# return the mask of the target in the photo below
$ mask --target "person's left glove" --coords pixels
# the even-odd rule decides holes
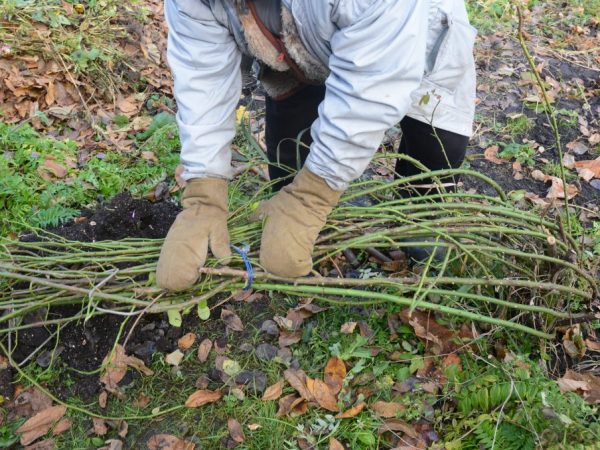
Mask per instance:
[[[272,198],[262,203],[253,215],[252,220],[265,219],[262,236],[260,252],[260,263],[269,272],[275,275],[294,278],[308,275],[312,268],[312,252],[319,233],[325,224],[327,217],[341,197],[342,192],[331,189],[324,179],[303,168],[296,176],[292,183],[285,187]]]
[[[214,178],[198,178],[189,180],[182,197],[182,204],[184,209],[177,217],[170,229],[164,242],[158,263],[156,276],[158,286],[173,291],[181,291],[189,288],[199,279],[199,268],[203,267],[206,260],[209,244],[212,254],[224,264],[231,255],[229,236],[227,227],[228,209],[228,185],[226,180]]]

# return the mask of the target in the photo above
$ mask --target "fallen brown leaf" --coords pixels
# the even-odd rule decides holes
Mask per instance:
[[[182,351],[178,349],[170,353],[165,356],[165,362],[170,365],[175,366],[179,366],[185,355],[181,352]]]
[[[15,431],[22,434],[20,441],[22,445],[26,446],[48,433],[54,424],[60,420],[64,415],[66,411],[66,407],[61,405],[52,406],[39,412],[25,422]]]
[[[244,326],[240,318],[232,311],[224,307],[221,311],[221,318],[224,322],[227,328],[231,330],[240,332],[244,330]]]
[[[131,356],[127,356],[124,349],[121,345],[117,345],[112,353],[106,356],[103,362],[104,372],[100,378],[100,382],[103,383],[108,391],[114,393],[118,393],[118,384],[126,374],[128,366],[137,369],[145,375],[149,376],[153,374],[153,371],[146,367],[142,360]]]
[[[324,381],[329,387],[331,391],[336,396],[340,391],[343,385],[343,382],[346,376],[346,368],[345,364],[341,358],[335,357],[331,357],[328,361],[324,370]]]
[[[129,427],[128,422],[124,420],[119,420],[117,424],[118,432],[118,434],[121,438],[125,438],[127,436]]]
[[[142,392],[138,396],[133,402],[132,405],[133,406],[137,408],[145,408],[150,402],[151,398]]]
[[[54,178],[62,179],[68,174],[67,169],[62,165],[54,161],[52,157],[47,157],[42,165],[39,166],[37,170],[39,175],[46,181],[50,181]]]
[[[370,409],[380,416],[386,418],[392,418],[397,416],[397,414],[405,410],[405,406],[401,404],[393,402],[378,401],[368,406]]]
[[[263,401],[275,400],[279,398],[282,394],[284,384],[284,380],[282,379],[277,382],[271,386],[267,387],[262,397]]]
[[[443,360],[442,361],[442,366],[444,367],[448,367],[454,365],[458,366],[459,370],[462,370],[462,365],[460,357],[456,353],[452,353],[446,356],[445,356]]]
[[[104,419],[93,417],[92,419],[93,427],[93,433],[99,436],[103,436],[108,432],[108,428]]]
[[[568,183],[568,192],[569,193],[565,194],[564,184],[561,178],[553,176],[549,176],[547,180],[551,180],[552,184],[550,188],[547,193],[546,198],[553,199],[564,199],[566,194],[568,196],[568,200],[574,198],[579,192],[576,186]]]
[[[395,432],[400,431],[406,435],[410,437],[415,439],[419,437],[418,433],[414,427],[403,421],[398,419],[390,419],[392,420],[387,420],[379,427],[378,432],[380,434],[389,431]]]
[[[71,419],[67,418],[63,418],[56,424],[52,430],[52,434],[55,435],[55,436],[64,432],[71,428],[73,422]]]
[[[55,440],[51,438],[52,439],[47,439],[25,447],[24,450],[54,450],[56,449],[56,445]]]
[[[183,440],[172,435],[164,434],[158,434],[153,436],[148,440],[147,444],[148,450],[195,450],[195,444],[191,442]]]
[[[593,174],[591,178],[600,178],[600,157],[594,160],[590,160],[580,161],[575,162],[574,166],[580,173],[580,170],[587,170]]]
[[[557,380],[560,389],[562,393],[569,392],[575,392],[583,397],[589,404],[600,404],[600,378],[590,373],[581,374],[569,369],[562,378]]]
[[[457,349],[457,345],[453,342],[457,335],[446,327],[437,323],[434,318],[433,313],[416,310],[409,316],[409,309],[405,308],[400,313],[400,317],[402,321],[412,326],[416,335],[430,345],[432,352],[437,355],[445,353],[450,353]]]
[[[330,411],[335,412],[339,411],[337,404],[337,400],[327,384],[323,381],[318,379],[313,379],[306,377],[306,386],[311,395],[314,399],[321,407]]]
[[[350,322],[343,323],[339,331],[343,334],[352,334],[357,326],[357,322],[350,321]]]
[[[178,348],[183,351],[189,349],[194,343],[196,339],[196,334],[192,333],[187,333],[178,340]]]
[[[290,394],[286,396],[279,399],[279,407],[278,411],[276,415],[279,417],[290,415],[292,417],[301,415],[305,413],[308,409],[308,403],[303,397],[299,397],[295,394]]]
[[[354,417],[364,410],[366,403],[362,402],[341,413],[335,416],[336,418],[341,419],[351,418]]]
[[[279,336],[278,342],[280,347],[286,347],[294,344],[299,342],[302,338],[302,331],[293,331],[281,330]]]
[[[345,448],[338,440],[333,437],[331,437],[329,443],[329,450],[345,450]]]
[[[586,346],[588,349],[589,350],[596,352],[600,352],[600,342],[589,339],[587,339],[584,341]]]
[[[484,158],[489,161],[493,163],[498,165],[507,163],[509,161],[498,157],[499,147],[498,145],[493,145],[484,150]]]
[[[159,161],[157,157],[154,152],[150,151],[142,151],[141,154],[142,159],[153,162],[158,163]]]
[[[19,416],[30,417],[41,411],[46,409],[52,406],[52,400],[42,392],[35,387],[22,391],[19,390],[19,386],[16,387],[14,395],[14,399],[10,406],[11,412]]]
[[[239,443],[243,443],[245,440],[245,436],[243,432],[242,428],[240,424],[237,420],[233,418],[228,418],[228,429],[231,437],[235,442]]]
[[[133,96],[130,96],[126,98],[121,98],[117,100],[117,106],[122,113],[126,115],[132,115],[138,112],[139,107],[138,103]]]
[[[200,362],[203,363],[207,361],[209,355],[213,345],[213,343],[210,339],[206,338],[200,344],[198,348],[197,357]]]
[[[190,395],[186,401],[185,406],[189,408],[199,407],[208,404],[213,403],[217,401],[222,397],[222,393],[219,391],[202,390],[198,390]]]
[[[314,400],[314,399],[311,393],[308,389],[306,384],[307,382],[307,377],[304,371],[300,369],[288,369],[284,371],[284,377],[287,382],[299,393],[301,397],[310,402]]]
[[[104,409],[107,406],[108,394],[107,392],[103,390],[99,395],[99,399],[98,402],[100,407]]]

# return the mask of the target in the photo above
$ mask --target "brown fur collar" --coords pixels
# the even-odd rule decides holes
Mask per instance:
[[[328,67],[324,66],[319,60],[312,56],[306,48],[301,39],[295,22],[292,14],[287,7],[282,6],[282,26],[283,34],[282,39],[289,54],[299,67],[308,79],[318,84],[323,84],[329,75],[330,71]]]

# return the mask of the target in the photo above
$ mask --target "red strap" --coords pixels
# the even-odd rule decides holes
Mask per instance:
[[[285,61],[298,80],[299,81],[304,84],[310,84],[314,85],[316,83],[309,81],[304,73],[289,54],[282,40],[271,32],[265,25],[260,18],[253,0],[246,0],[246,2],[252,15],[260,30],[267,39],[274,47],[280,53],[278,57],[279,61]]]

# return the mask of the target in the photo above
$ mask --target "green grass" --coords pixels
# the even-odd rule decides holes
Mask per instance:
[[[426,418],[441,438],[435,449],[489,449],[496,433],[496,448],[535,449],[529,444],[558,449],[565,440],[573,447],[596,443],[600,436],[600,424],[594,421],[595,409],[573,394],[560,394],[556,382],[550,380],[538,366],[535,352],[508,362],[476,356],[489,354],[494,349],[484,340],[478,340],[474,354],[466,352],[461,355],[462,372],[455,365],[442,369],[448,379],[438,395],[428,393],[417,383],[414,390],[405,394],[397,394],[391,387],[405,380],[424,365],[425,348],[409,326],[401,325],[394,340],[390,340],[386,316],[397,311],[392,307],[380,308],[370,307],[363,310],[352,308],[331,309],[305,320],[303,341],[292,346],[293,356],[310,377],[321,377],[326,360],[334,354],[344,358],[349,368],[348,385],[352,392],[364,385],[374,392],[367,402],[379,400],[400,402],[406,407],[396,417],[409,423]],[[130,421],[125,448],[143,448],[150,436],[158,432],[173,434],[196,443],[199,448],[218,449],[228,434],[227,419],[235,417],[242,425],[247,440],[238,448],[257,450],[268,448],[297,449],[297,438],[303,438],[319,449],[327,449],[329,437],[335,437],[349,448],[363,450],[391,448],[376,432],[384,420],[368,409],[351,419],[338,420],[327,411],[314,407],[300,417],[276,417],[277,401],[264,402],[249,391],[242,400],[229,393],[227,386],[220,386],[226,395],[217,403],[194,409],[180,409],[157,420]],[[151,367],[156,373],[150,377],[134,377],[133,383],[125,389],[126,397],[120,400],[110,395],[107,410],[99,410],[95,400],[86,405],[78,398],[68,398],[67,403],[112,416],[148,415],[171,406],[182,405],[189,394],[193,392],[196,379],[214,365],[215,351],[203,365],[196,360],[196,350],[200,338],[226,338],[231,349],[225,356],[237,361],[242,369],[259,370],[267,374],[268,386],[281,378],[286,365],[278,361],[265,362],[258,360],[253,352],[241,351],[240,344],[246,342],[255,346],[265,341],[259,329],[262,321],[276,314],[284,314],[295,301],[282,297],[272,298],[267,308],[236,304],[236,310],[247,327],[244,333],[223,334],[222,325],[215,319],[200,323],[192,330],[200,337],[177,369],[167,366],[162,354],[154,354]],[[68,432],[57,437],[58,448],[93,449],[102,445],[104,439],[118,438],[116,428],[109,427],[109,434],[101,438],[90,434],[91,420],[81,413],[68,412],[74,423]],[[27,370],[52,389],[72,383],[72,373],[58,362],[54,367],[43,371],[30,366]],[[339,332],[340,326],[347,320],[365,320],[375,334],[370,342],[358,335],[344,335]],[[132,407],[132,403],[141,393],[152,399],[145,408]],[[507,343],[507,351],[523,351],[520,336],[514,336],[514,341]],[[0,429],[5,440],[14,438],[15,423]],[[371,356],[371,346],[383,350],[376,356]],[[259,428],[253,431],[247,429],[248,424],[259,424]],[[436,366],[441,365],[441,357],[432,357]],[[284,396],[294,390],[286,385]]]
[[[139,141],[139,151],[125,154],[114,152],[92,155],[89,160],[80,165],[77,163],[78,151],[76,143],[68,140],[63,141],[42,135],[27,124],[12,126],[0,122],[0,208],[4,212],[0,217],[0,232],[4,234],[21,230],[27,224],[38,227],[54,226],[78,216],[80,208],[94,205],[98,199],[109,199],[116,194],[125,190],[139,197],[150,191],[159,182],[173,175],[179,159],[177,129],[171,121],[153,130],[144,141]],[[48,158],[68,170],[65,177],[46,180],[39,174]],[[140,151],[153,151],[158,159],[157,163],[140,158]]]

